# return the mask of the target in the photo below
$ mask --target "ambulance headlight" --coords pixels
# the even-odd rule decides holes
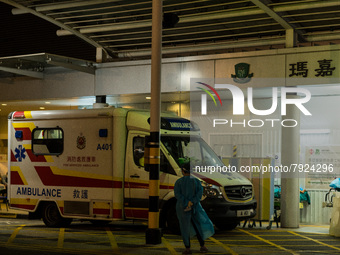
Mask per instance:
[[[202,182],[203,190],[203,197],[201,198],[205,199],[206,197],[213,198],[223,198],[222,193],[219,187],[215,185],[209,184],[205,182]]]

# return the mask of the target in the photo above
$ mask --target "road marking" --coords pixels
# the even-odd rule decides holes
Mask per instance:
[[[17,216],[16,215],[4,214],[0,214],[0,218],[16,218]]]
[[[270,241],[266,240],[265,239],[260,237],[260,236],[254,234],[242,229],[238,229],[238,230],[254,237],[264,242],[281,250],[283,250],[292,254],[299,254],[291,250],[285,248]]]
[[[65,228],[60,228],[58,239],[58,242],[57,247],[59,248],[63,248],[64,242],[64,236]]]
[[[20,226],[14,230],[14,231],[10,237],[7,242],[7,244],[11,244],[15,238],[18,233],[25,225],[22,225]]]
[[[120,254],[120,251],[114,236],[110,229],[111,228],[106,228],[106,232],[109,238],[112,249],[115,255],[116,254]]]
[[[212,237],[208,238],[213,241],[215,243],[222,247],[226,250],[233,255],[238,255],[238,253],[237,253],[229,247],[221,242]]]
[[[309,237],[298,234],[292,231],[286,231],[297,236],[302,237],[304,238],[312,241],[322,245],[325,246],[338,250],[340,250],[340,248],[336,247],[332,245],[330,245],[326,243],[319,241]]]
[[[162,241],[166,247],[170,252],[172,254],[177,254],[177,253],[173,246],[163,237],[162,236]]]
[[[55,252],[60,251],[60,254],[66,253],[69,254],[83,255],[85,254],[89,255],[98,254],[98,252],[102,255],[113,255],[112,251],[108,251],[90,250],[89,249],[85,250],[76,249],[68,248],[64,248],[59,250],[50,246],[37,245],[27,244],[23,244],[17,245],[19,244],[12,243],[7,246],[7,247],[11,247],[22,250],[26,251],[36,251]],[[33,254],[39,254],[39,252],[37,252]],[[1,241],[0,244],[1,246]]]

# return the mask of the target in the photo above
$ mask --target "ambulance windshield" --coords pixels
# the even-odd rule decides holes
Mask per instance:
[[[223,164],[219,158],[211,148],[206,144],[204,140],[199,137],[189,136],[165,136],[161,136],[161,140],[164,145],[168,151],[180,167],[184,163],[190,162],[192,167],[199,166],[223,166]]]

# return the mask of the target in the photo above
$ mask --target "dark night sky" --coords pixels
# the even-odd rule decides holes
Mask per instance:
[[[69,36],[59,37],[55,34],[59,27],[31,14],[12,15],[11,11],[13,7],[0,2],[0,57],[40,53],[48,53],[71,57],[95,61],[95,57],[96,49],[91,45],[87,43],[75,36]]]

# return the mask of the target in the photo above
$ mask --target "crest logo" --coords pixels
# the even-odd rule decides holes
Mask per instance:
[[[231,77],[233,78],[234,82],[239,83],[245,83],[249,82],[252,77],[253,77],[253,73],[249,74],[250,65],[246,63],[240,63],[235,65],[235,74],[232,74]]]
[[[82,136],[82,133],[81,135],[77,137],[77,148],[81,150],[85,148],[86,146],[86,140],[85,136]]]

